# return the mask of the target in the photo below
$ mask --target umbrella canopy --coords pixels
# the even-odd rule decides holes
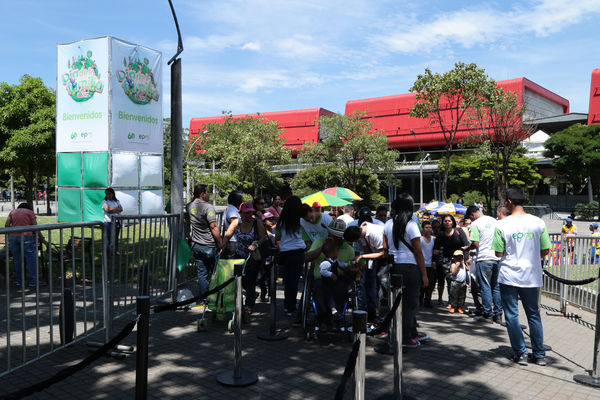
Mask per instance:
[[[429,212],[433,211],[446,204],[447,203],[445,203],[438,201],[433,201],[426,205],[421,207],[420,210],[421,211],[429,211]]]
[[[326,189],[322,191],[323,193],[337,197],[351,202],[355,200],[362,200],[362,198],[356,194],[356,193],[349,189],[341,187],[332,187]]]
[[[318,202],[322,206],[332,206],[336,207],[350,204],[350,202],[340,198],[321,192],[317,192],[303,198],[302,197],[302,202],[311,206],[314,202]]]
[[[455,216],[463,217],[466,213],[466,208],[462,205],[455,203],[447,203],[437,209],[437,214],[440,215],[444,215],[449,214]]]

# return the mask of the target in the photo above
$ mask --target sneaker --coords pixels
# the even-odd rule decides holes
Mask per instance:
[[[458,307],[457,312],[461,314],[464,314],[464,310],[460,307]]]
[[[492,316],[493,323],[494,322],[502,325],[503,323],[503,318],[502,314],[496,314]]]
[[[488,323],[492,323],[493,321],[492,317],[490,316],[480,315],[482,316],[479,316],[475,317],[475,321],[480,322]]]
[[[417,336],[412,340],[417,340],[418,342],[425,341],[431,338],[425,333],[418,333]]]
[[[452,306],[453,305],[449,304],[445,307],[448,309],[452,308]]]
[[[534,362],[536,365],[541,366],[546,366],[547,364],[546,359],[544,358],[534,358],[533,354],[528,354],[528,360]]]
[[[420,342],[418,340],[412,339],[407,343],[402,345],[405,348],[416,348],[420,346]]]
[[[454,313],[456,312],[455,308],[454,308],[450,306],[449,309],[449,313]]]
[[[525,366],[529,365],[528,364],[528,358],[527,354],[523,353],[518,356],[514,356],[512,360],[520,365]]]

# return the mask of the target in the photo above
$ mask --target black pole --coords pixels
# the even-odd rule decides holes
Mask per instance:
[[[180,214],[183,210],[183,146],[182,133],[183,135],[182,122],[181,69],[181,59],[177,57],[183,51],[183,47],[181,35],[175,11],[171,0],[169,0],[169,3],[177,30],[178,40],[177,52],[168,62],[171,67],[171,213]]]
[[[289,336],[283,331],[277,331],[276,324],[276,264],[271,265],[270,278],[270,324],[268,333],[264,334],[258,334],[256,338],[267,341],[277,341],[286,339]]]
[[[147,397],[148,363],[149,322],[150,300],[148,296],[137,296],[137,313],[139,317],[137,324],[137,338],[136,361],[136,375],[135,398],[137,400],[145,400]]]

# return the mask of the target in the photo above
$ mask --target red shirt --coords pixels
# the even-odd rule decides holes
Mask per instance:
[[[14,227],[35,225],[37,224],[36,217],[33,211],[26,208],[18,208],[10,212],[9,217],[11,221],[10,227]],[[29,236],[33,235],[33,232],[24,232],[24,236]],[[20,235],[20,233],[13,233],[8,236],[16,236]]]

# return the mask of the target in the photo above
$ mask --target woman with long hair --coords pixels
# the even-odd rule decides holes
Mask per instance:
[[[442,297],[444,290],[444,284],[447,280],[450,288],[449,275],[450,277],[450,267],[453,255],[456,250],[466,251],[470,245],[468,238],[464,231],[458,227],[454,216],[445,214],[442,218],[442,226],[435,239],[434,252],[434,257],[437,259],[436,264],[436,271],[438,287],[438,304],[443,305]]]
[[[287,199],[279,217],[276,229],[276,238],[279,245],[279,251],[278,264],[282,267],[284,279],[284,310],[288,316],[292,316],[296,310],[296,301],[299,279],[305,259],[305,243],[302,237],[302,229],[300,223],[303,212],[302,201],[296,196],[292,196]]]
[[[405,288],[403,292],[403,314],[402,327],[403,347],[414,348],[420,346],[420,341],[428,339],[428,335],[417,332],[416,312],[421,287],[427,287],[428,281],[424,258],[421,250],[420,231],[418,225],[413,218],[413,199],[407,192],[398,196],[391,205],[393,213],[393,218],[387,221],[384,227],[384,247],[394,259],[392,274],[402,274]]]
[[[106,238],[107,250],[110,250],[112,237],[112,233],[110,230],[112,218],[122,213],[123,209],[118,199],[113,188],[107,188],[105,191],[105,197],[102,203],[102,208],[104,212],[104,221]],[[121,228],[120,222],[115,223],[115,230],[114,237],[116,242],[115,245],[115,254],[119,256],[118,245],[118,239]]]
[[[275,195],[273,199],[273,202],[271,206],[268,210],[268,212],[269,212],[276,217],[279,217],[282,211],[282,206],[281,208],[282,201],[281,196],[277,195]]]

